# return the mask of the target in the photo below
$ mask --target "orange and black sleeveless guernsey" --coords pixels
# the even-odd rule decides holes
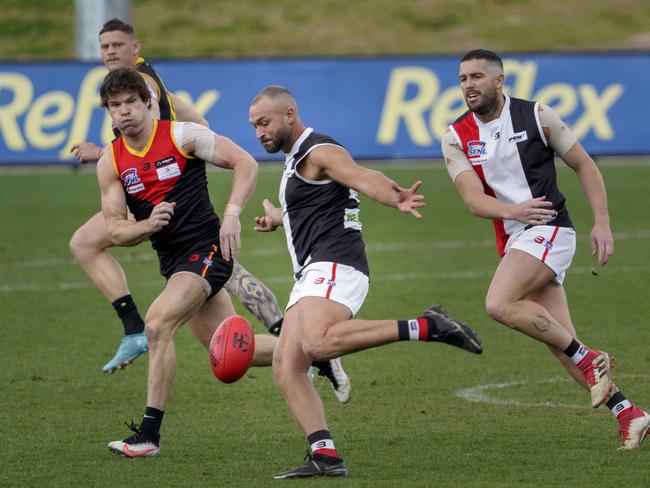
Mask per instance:
[[[203,160],[194,158],[184,153],[177,145],[173,135],[173,121],[153,120],[154,126],[150,140],[142,151],[137,151],[127,146],[123,136],[118,137],[111,145],[114,166],[124,188],[128,207],[138,221],[148,219],[154,206],[164,201],[176,203],[173,215],[168,225],[160,231],[150,236],[152,246],[158,253],[161,274],[167,278],[172,274],[175,266],[182,261],[198,246],[209,246],[219,242],[220,221],[213,208],[209,198],[205,165]]]
[[[160,120],[176,120],[176,115],[174,106],[170,96],[164,84],[153,67],[146,62],[142,57],[136,58],[135,67],[140,73],[148,76],[158,86],[158,101],[160,112]]]

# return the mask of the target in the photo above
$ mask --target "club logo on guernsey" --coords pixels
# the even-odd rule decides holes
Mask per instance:
[[[141,181],[137,173],[137,168],[128,168],[121,173],[120,176],[123,182],[123,186],[124,186],[128,194],[132,194],[137,193],[145,189],[144,185]]]
[[[122,180],[125,187],[131,186],[141,182],[141,181],[137,173],[137,168],[128,168],[122,172],[120,176]]]
[[[470,159],[475,159],[483,157],[487,154],[486,147],[486,143],[482,141],[476,140],[467,142],[467,157]]]
[[[320,277],[315,280],[314,279],[314,284],[319,285],[323,283],[324,283],[325,279],[324,277]]]

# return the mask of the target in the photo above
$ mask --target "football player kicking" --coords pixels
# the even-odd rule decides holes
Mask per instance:
[[[261,91],[252,101],[249,111],[249,119],[261,144],[271,154],[282,150],[286,155],[285,169],[280,186],[281,208],[274,207],[267,199],[264,203],[265,215],[257,218],[257,231],[270,232],[283,225],[296,279],[286,310],[283,327],[273,359],[273,374],[295,419],[306,438],[311,450],[310,460],[301,466],[274,475],[275,479],[321,476],[348,476],[348,471],[335,446],[325,418],[324,408],[316,390],[305,378],[305,372],[313,360],[323,360],[401,340],[444,342],[477,354],[482,353],[482,346],[476,334],[466,325],[456,321],[438,306],[429,307],[420,317],[409,320],[358,320],[352,319],[362,305],[369,288],[369,269],[362,237],[358,191],[398,211],[420,218],[419,209],[424,206],[424,197],[417,193],[420,182],[403,189],[381,173],[357,165],[346,150],[333,139],[303,126],[294,97],[284,87],[270,86]]]

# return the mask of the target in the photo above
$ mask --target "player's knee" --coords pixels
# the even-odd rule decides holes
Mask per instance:
[[[493,299],[487,297],[485,302],[486,312],[492,319],[501,323],[505,323],[507,314],[507,306],[501,301]]]
[[[78,261],[82,261],[87,255],[87,247],[84,241],[82,229],[80,228],[75,232],[69,242],[69,248],[72,254]]]
[[[311,339],[303,339],[302,348],[305,355],[312,361],[320,361],[329,359],[336,356],[335,352],[337,348],[337,342],[335,337],[324,337],[317,340]]]
[[[291,371],[287,362],[283,359],[281,355],[275,354],[273,358],[272,365],[272,371],[274,379],[279,388],[283,390],[283,386],[289,383],[291,376]]]
[[[173,328],[165,321],[161,317],[155,316],[148,316],[145,320],[145,331],[150,348],[155,348],[157,344],[160,344],[172,340],[173,336]]]

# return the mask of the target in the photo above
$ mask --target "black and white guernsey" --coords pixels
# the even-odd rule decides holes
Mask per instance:
[[[286,156],[286,161],[279,193],[285,232],[295,274],[299,276],[302,269],[310,263],[321,262],[335,262],[352,267],[369,276],[369,271],[364,244],[361,233],[362,227],[359,217],[359,199],[356,191],[331,180],[312,181],[304,178],[296,170],[299,165],[312,150],[320,146],[327,145],[343,146],[328,136],[316,133],[311,128],[307,128],[295,143],[291,151]]]

